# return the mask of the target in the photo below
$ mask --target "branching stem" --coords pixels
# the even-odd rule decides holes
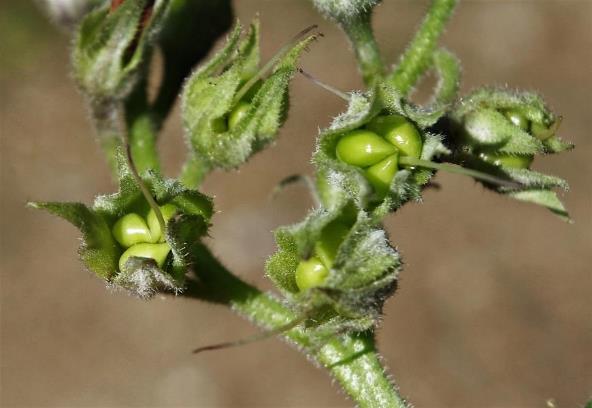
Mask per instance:
[[[284,333],[284,338],[299,348],[331,372],[334,377],[357,405],[363,408],[387,407],[404,408],[406,404],[385,372],[381,364],[375,347],[374,336],[372,332],[357,333],[332,337],[320,348],[307,330],[298,326]],[[199,279],[193,278],[188,279],[188,287],[183,296],[225,305],[265,330],[273,330],[294,322],[299,317],[269,294],[264,293],[233,275],[212,255],[206,247],[199,245],[192,252],[195,256]]]
[[[384,76],[384,66],[379,48],[373,33],[371,25],[371,9],[366,12],[362,13],[354,18],[341,22],[340,25],[347,35],[351,42],[357,58],[359,68],[362,74],[365,84],[370,85]]]

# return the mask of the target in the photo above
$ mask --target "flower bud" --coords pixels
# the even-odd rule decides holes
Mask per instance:
[[[141,75],[141,68],[146,62],[148,47],[160,25],[168,0],[127,0],[114,7],[104,6],[89,13],[82,22],[76,35],[72,57],[74,75],[84,93],[94,100],[101,101],[119,100],[127,96]]]

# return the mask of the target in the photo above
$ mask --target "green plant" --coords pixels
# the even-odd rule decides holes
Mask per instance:
[[[464,98],[458,96],[460,65],[454,54],[438,47],[438,39],[457,2],[453,0],[433,0],[421,26],[393,70],[386,66],[372,34],[371,19],[377,0],[313,0],[314,6],[343,29],[352,43],[367,90],[336,94],[348,100],[349,108],[319,135],[313,159],[316,169],[314,191],[320,202],[302,222],[276,230],[277,251],[267,262],[266,273],[282,294],[282,300],[248,285],[229,272],[200,241],[207,233],[213,211],[213,201],[198,191],[201,181],[213,169],[234,169],[274,141],[289,112],[289,81],[296,74],[299,55],[319,37],[315,26],[305,29],[262,66],[259,53],[259,23],[255,20],[245,34],[241,23],[236,23],[223,47],[207,61],[194,68],[211,47],[216,38],[230,28],[232,17],[228,0],[116,0],[103,2],[83,18],[76,33],[72,59],[74,75],[87,100],[102,147],[119,185],[119,193],[97,197],[92,207],[77,203],[30,203],[70,221],[84,234],[80,254],[85,266],[110,285],[147,299],[156,293],[169,293],[227,305],[271,334],[284,336],[310,358],[329,370],[359,407],[407,406],[382,366],[373,340],[385,300],[395,292],[402,262],[382,226],[383,219],[409,201],[418,200],[438,169],[471,176],[495,192],[546,207],[566,220],[569,216],[552,188],[568,188],[564,180],[529,170],[536,155],[558,153],[573,147],[556,136],[560,120],[536,94],[492,88],[479,89]],[[178,179],[162,178],[155,140],[178,94],[182,96],[182,115],[189,155]],[[426,72],[432,69],[440,79],[428,106],[416,106],[408,96]],[[164,72],[155,100],[148,99],[147,84],[150,56],[158,46],[163,52]]]

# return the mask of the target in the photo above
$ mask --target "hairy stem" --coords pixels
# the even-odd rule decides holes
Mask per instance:
[[[359,407],[369,408],[382,407],[406,407],[405,403],[388,377],[380,362],[375,346],[373,333],[367,332],[331,337],[320,349],[306,330],[299,326],[284,332],[284,338],[301,349],[328,370],[341,385],[345,391]],[[289,324],[299,317],[271,295],[262,292],[233,275],[201,244],[192,250],[198,261],[196,268],[198,278],[189,279],[187,291],[183,293],[184,296],[226,305],[239,314],[245,317],[264,330],[273,330]]]
[[[122,142],[120,134],[119,117],[119,113],[117,107],[112,103],[96,101],[90,104],[91,114],[93,119],[93,123],[97,133],[98,142],[104,154],[114,179],[117,179],[118,171],[118,163],[117,156],[122,147]]]
[[[371,22],[371,9],[369,11],[358,15],[350,20],[340,22],[341,26],[349,38],[351,42],[357,58],[359,68],[362,74],[364,81],[369,86],[376,80],[383,77],[384,73],[384,67],[379,48],[372,31]]]
[[[433,0],[430,8],[419,29],[406,50],[402,55],[398,64],[391,75],[390,80],[400,93],[405,96],[410,92],[417,82],[420,77],[430,65],[432,61],[432,56],[437,46],[438,40],[442,33],[444,28],[450,17],[458,0]]]
[[[157,141],[157,133],[160,125],[152,114],[152,112],[148,103],[147,86],[145,80],[139,83],[124,104],[125,118],[131,153],[139,173],[142,173],[150,169],[160,171],[160,162],[158,156],[156,143]]]

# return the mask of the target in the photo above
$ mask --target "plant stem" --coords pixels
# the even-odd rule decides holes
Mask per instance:
[[[137,85],[124,104],[125,118],[131,153],[138,170],[140,174],[150,169],[156,171],[160,171],[160,162],[158,156],[156,143],[157,141],[157,132],[160,125],[152,114],[148,101],[147,93],[147,85],[145,79]]]
[[[406,50],[402,55],[400,60],[390,77],[390,81],[403,96],[407,96],[420,77],[430,65],[432,60],[432,55],[437,46],[438,40],[455,7],[457,0],[432,0],[432,4],[425,17],[419,29]]]
[[[284,333],[284,338],[295,345],[330,371],[346,392],[359,407],[367,408],[386,407],[402,408],[406,406],[404,401],[398,394],[394,385],[389,379],[379,360],[372,332],[358,333],[332,337],[319,349],[309,333],[299,325]],[[198,278],[190,278],[184,296],[226,305],[239,314],[245,317],[264,330],[273,330],[286,325],[295,320],[299,316],[270,295],[262,292],[233,275],[202,245],[197,245],[192,251],[197,259],[196,272]]]
[[[206,163],[197,156],[196,153],[191,151],[189,152],[186,160],[181,171],[181,173],[178,177],[182,184],[189,188],[198,188],[206,175],[210,170]]]
[[[118,171],[118,162],[117,158],[118,154],[123,145],[120,135],[120,128],[118,125],[118,108],[113,104],[108,102],[94,101],[90,104],[91,114],[93,119],[93,123],[97,133],[97,139],[104,154],[114,179],[117,179]]]
[[[379,48],[372,31],[371,22],[372,11],[371,10],[360,14],[351,20],[341,21],[340,25],[350,39],[357,58],[359,68],[362,74],[364,81],[367,85],[371,85],[376,80],[383,77],[384,73],[384,67]]]

